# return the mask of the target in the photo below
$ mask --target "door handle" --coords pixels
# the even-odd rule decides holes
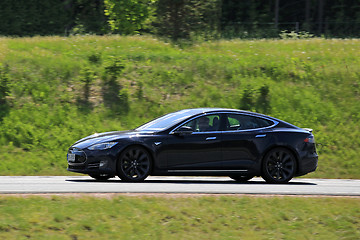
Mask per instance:
[[[218,137],[207,137],[206,139],[207,141],[210,140],[214,140]]]
[[[254,137],[258,138],[262,138],[266,137],[266,134],[261,134],[263,135],[257,135]]]

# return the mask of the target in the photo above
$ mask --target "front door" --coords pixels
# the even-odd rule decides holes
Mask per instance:
[[[175,170],[213,170],[220,169],[222,165],[221,146],[222,135],[219,130],[220,126],[220,114],[212,114],[198,117],[184,124],[186,126],[192,128],[193,132],[190,134],[186,134],[181,136],[177,135],[170,135],[167,142],[165,144],[165,148],[167,152],[167,168]]]

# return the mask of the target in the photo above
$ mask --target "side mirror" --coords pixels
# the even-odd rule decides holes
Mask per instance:
[[[193,133],[193,131],[191,127],[186,126],[182,126],[179,128],[175,131],[174,130],[174,134],[181,136],[185,135],[189,135],[189,134]]]

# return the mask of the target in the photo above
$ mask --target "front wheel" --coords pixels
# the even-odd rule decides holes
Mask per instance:
[[[107,174],[90,174],[88,175],[96,180],[101,181],[105,181],[115,176]]]
[[[276,148],[267,153],[263,161],[262,166],[262,176],[265,181],[269,183],[274,183],[276,184],[289,182],[295,174],[296,170],[296,160],[293,154],[288,150],[284,148]]]
[[[134,146],[126,149],[121,154],[118,160],[117,167],[117,171],[118,175],[123,181],[134,182],[139,182],[144,180],[150,173],[152,165],[151,157],[147,151],[142,147],[138,146]]]
[[[234,180],[238,182],[245,182],[253,178],[255,176],[250,176],[234,175],[230,175],[229,177]]]

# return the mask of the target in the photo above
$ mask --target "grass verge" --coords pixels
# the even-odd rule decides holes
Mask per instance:
[[[0,239],[7,239],[297,239],[360,239],[360,202],[358,198],[327,198],[269,197],[263,198],[253,197],[218,196],[206,197],[181,197],[177,198],[116,196],[111,198],[50,196],[46,198],[35,196],[23,198],[19,197],[0,196]]]

